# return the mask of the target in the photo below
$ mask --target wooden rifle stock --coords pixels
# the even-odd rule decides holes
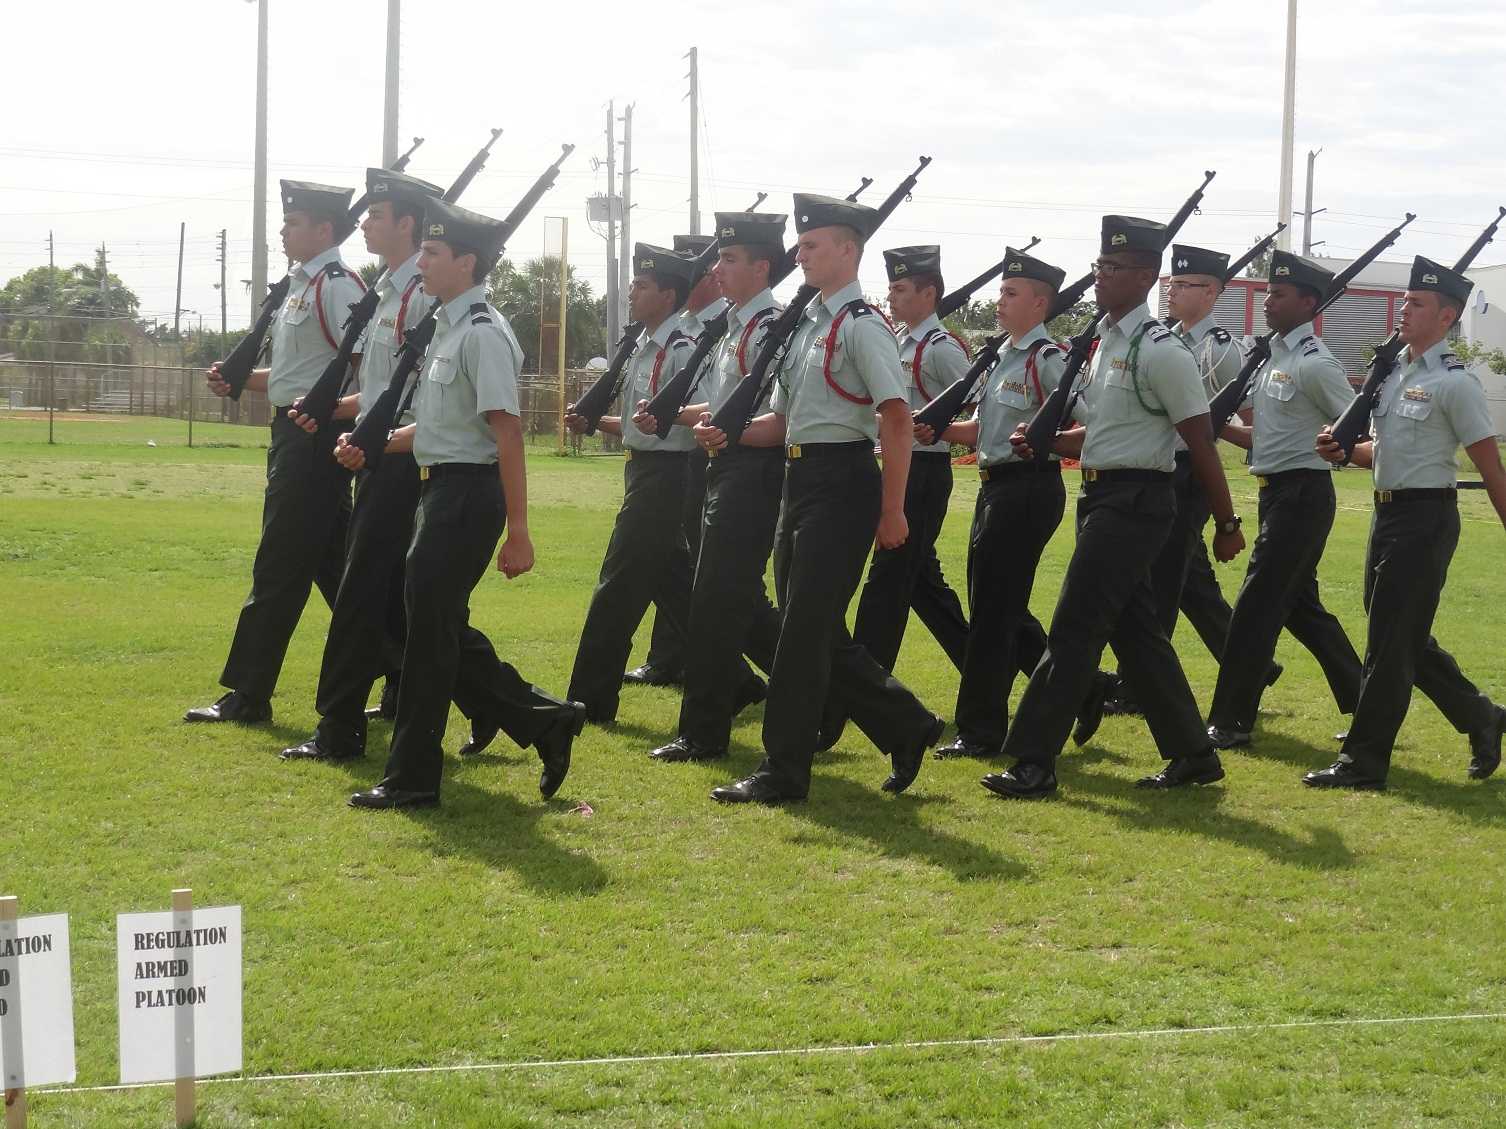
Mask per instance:
[[[1376,350],[1361,390],[1333,425],[1331,435],[1343,450],[1346,463],[1352,455],[1354,448],[1369,432],[1372,414],[1378,403],[1384,383],[1396,366],[1404,347],[1398,331],[1394,331]],[[1457,271],[1464,271],[1493,239],[1506,211],[1506,207],[1501,207],[1497,216],[1482,232],[1453,267]]]

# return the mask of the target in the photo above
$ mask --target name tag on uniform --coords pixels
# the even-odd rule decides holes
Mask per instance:
[[[908,373],[913,373],[913,360],[901,360],[901,366],[904,371]]]
[[[1001,383],[1001,390],[1022,395],[1027,394],[1027,386],[1022,382],[1006,380]]]
[[[1270,381],[1275,384],[1287,384],[1291,382],[1291,378],[1290,374],[1282,370],[1273,369],[1270,374]]]
[[[1127,362],[1127,357],[1116,357],[1110,361],[1110,367],[1114,370],[1119,371],[1125,369]]]
[[[394,318],[379,318],[378,323],[379,327],[386,328],[393,328],[396,323]]]
[[[300,297],[291,297],[288,301],[287,308],[288,312],[301,312],[311,308],[312,303]]]
[[[1410,388],[1406,388],[1403,393],[1403,397],[1406,401],[1419,402],[1427,402],[1431,400],[1432,396],[1431,392],[1423,388],[1414,386]]]

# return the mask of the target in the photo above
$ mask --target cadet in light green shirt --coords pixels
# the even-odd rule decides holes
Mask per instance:
[[[729,311],[727,331],[713,356],[710,371],[703,379],[711,387],[702,387],[712,415],[719,411],[740,381],[753,367],[761,350],[769,328],[782,311],[770,290],[766,288],[746,303]],[[755,415],[767,410],[769,401],[767,397],[754,408]]]
[[[1313,450],[1311,438],[1325,424],[1341,415],[1355,394],[1343,369],[1308,322],[1271,341],[1271,358],[1253,383],[1248,403],[1254,413],[1250,466],[1252,474],[1268,475],[1299,468],[1327,470],[1327,463]]]
[[[977,447],[979,468],[987,468],[1022,461],[1009,438],[1021,425],[1027,425],[1059,382],[1065,366],[1063,351],[1050,337],[1042,323],[1009,342],[1001,350],[999,360],[989,375],[983,396],[974,415],[978,426]],[[1059,461],[1060,456],[1052,452],[1048,458]]]
[[[622,393],[624,405],[635,405],[642,401],[651,400],[663,386],[674,379],[694,349],[693,342],[681,331],[677,317],[669,317],[651,332],[645,330],[629,363]],[[645,434],[638,426],[622,425],[623,445],[635,451],[691,451],[697,446],[688,426],[675,424],[663,440],[655,434]]]
[[[414,456],[421,468],[443,463],[495,463],[498,459],[496,441],[485,414],[493,410],[519,416],[518,378],[524,354],[504,317],[486,301],[485,287],[479,284],[439,307],[435,335],[426,353],[414,406],[417,422],[413,443]]]

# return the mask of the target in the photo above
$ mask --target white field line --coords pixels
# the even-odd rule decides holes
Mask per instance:
[[[548,1060],[522,1060],[486,1063],[358,1069],[317,1072],[237,1076],[200,1079],[199,1085],[258,1083],[485,1072],[522,1071],[575,1067],[627,1066],[733,1060],[867,1054],[872,1052],[978,1048],[1123,1039],[1143,1039],[1205,1035],[1237,1035],[1309,1029],[1352,1028],[1506,1020],[1506,1011],[1440,1015],[1327,1019],[1192,1027],[904,1041],[880,1043],[613,1056]],[[174,1082],[165,1082],[40,1089],[31,1092],[50,1095],[95,1093],[174,1086]]]

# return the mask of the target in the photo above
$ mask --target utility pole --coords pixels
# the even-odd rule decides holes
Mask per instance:
[[[698,126],[699,122],[698,103],[698,49],[692,46],[686,56],[689,60],[689,109],[690,167],[689,234],[700,234],[698,154]]]
[[[1278,221],[1287,225],[1278,237],[1278,247],[1289,251],[1291,239],[1293,156],[1295,101],[1297,0],[1288,0],[1284,78],[1283,112],[1278,209]]]
[[[52,274],[55,270],[55,252],[54,233],[50,228],[48,239],[49,263],[49,284],[50,288],[55,287],[55,283],[52,279]]]
[[[182,282],[185,235],[186,231],[186,221],[181,221],[180,226],[180,241],[178,257],[174,320],[174,336],[175,340],[179,338],[179,323],[181,310]]]
[[[111,316],[110,295],[108,279],[107,247],[103,241],[99,250],[99,265],[100,287],[103,298],[104,313],[107,317]]]
[[[634,171],[632,164],[632,124],[633,104],[625,106],[624,121],[622,192],[621,253],[619,257],[619,300],[625,305],[629,282],[629,269],[633,256],[633,245],[631,241],[631,178]],[[626,324],[626,313],[624,309],[624,324]]]
[[[616,124],[614,102],[608,101],[606,133],[607,141],[607,279],[606,283],[607,335],[608,349],[614,347],[621,333],[621,315],[618,266],[617,221],[613,208],[617,201],[616,164]]]
[[[1314,183],[1314,169],[1317,156],[1322,152],[1321,148],[1307,153],[1307,166],[1303,237],[1303,256],[1309,255],[1314,245],[1312,238],[1312,216],[1327,209],[1313,209]]]
[[[266,232],[267,180],[267,88],[268,0],[258,0],[258,16],[255,131],[255,159],[252,229],[252,272],[250,317],[254,319],[267,291]]]
[[[398,120],[401,19],[401,0],[388,0],[387,36],[386,41],[386,65],[382,159],[382,166],[389,169],[398,159]]]

